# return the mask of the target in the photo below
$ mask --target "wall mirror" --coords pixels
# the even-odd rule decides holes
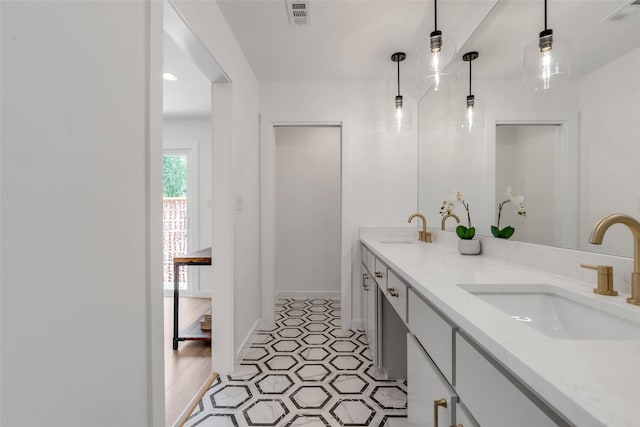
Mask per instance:
[[[535,91],[524,87],[522,73],[524,50],[544,27],[543,0],[500,0],[459,52],[454,66],[458,76],[456,85],[439,91],[429,91],[420,99],[418,111],[419,143],[418,207],[432,225],[440,223],[439,209],[444,198],[459,190],[471,207],[471,220],[479,235],[491,236],[491,225],[496,225],[498,206],[507,185],[523,197],[527,218],[515,216],[511,205],[505,205],[499,226],[513,225],[515,231],[512,240],[632,257],[633,239],[626,226],[617,225],[609,230],[601,246],[588,244],[591,228],[601,218],[616,211],[640,218],[640,7],[629,1],[548,1],[548,27],[570,37],[571,76],[563,85],[549,90]],[[476,50],[481,54],[473,64],[473,94],[484,103],[484,128],[468,133],[457,132],[456,119],[463,113],[468,87],[468,64],[461,60],[462,53]],[[461,206],[455,212],[466,220]],[[452,220],[446,229],[456,228]]]

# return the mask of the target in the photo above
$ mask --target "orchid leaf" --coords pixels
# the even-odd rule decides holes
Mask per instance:
[[[467,240],[472,239],[475,235],[475,228],[473,227],[468,228],[462,225],[458,225],[456,229],[456,232],[459,238],[462,239]]]

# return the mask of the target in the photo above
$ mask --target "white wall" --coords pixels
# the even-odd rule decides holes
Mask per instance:
[[[163,394],[162,353],[160,318],[162,290],[151,286],[161,280],[161,254],[154,230],[161,230],[160,200],[161,194],[161,128],[161,99],[152,96],[161,92],[160,63],[162,20],[156,5],[143,2],[1,2],[2,123],[1,129],[2,277],[1,381],[2,393],[1,426],[149,426],[163,423]]]
[[[199,221],[198,228],[198,248],[210,247],[212,238],[212,166],[211,161],[212,157],[211,144],[211,120],[207,118],[183,119],[173,119],[165,118],[163,122],[163,134],[165,143],[170,142],[178,143],[182,141],[196,142],[198,146],[198,217]],[[198,267],[199,277],[199,289],[194,291],[194,296],[211,296],[212,284],[212,267]]]
[[[340,297],[341,208],[341,128],[324,126],[326,127],[276,127],[276,222],[275,285],[276,297]]]
[[[256,326],[260,318],[260,300],[259,207],[259,136],[258,132],[259,96],[258,81],[240,48],[217,3],[186,0],[174,0],[174,4],[196,35],[210,52],[231,82],[231,108],[229,120],[231,125],[232,161],[229,167],[233,182],[228,182],[235,194],[243,197],[243,210],[234,212],[233,272],[223,279],[226,283],[214,283],[213,294],[219,296],[224,294],[216,288],[230,285],[234,301],[233,307],[223,307],[224,299],[213,299],[213,307],[220,311],[231,311],[233,331],[234,350],[238,350],[242,343]],[[224,372],[232,368],[225,357],[213,357],[214,370]],[[226,262],[228,255],[218,251],[229,249],[213,247],[214,271],[217,263]],[[214,121],[216,116],[214,104]]]
[[[407,217],[416,210],[417,178],[416,158],[417,134],[415,127],[410,134],[391,134],[386,131],[387,91],[386,82],[382,81],[364,82],[267,82],[261,84],[260,95],[261,110],[264,115],[279,121],[325,121],[344,120],[349,123],[349,131],[343,135],[343,144],[347,144],[349,150],[345,166],[349,173],[343,176],[352,192],[345,197],[350,203],[351,216],[348,223],[343,224],[351,238],[352,283],[359,284],[360,267],[359,226],[406,224]],[[353,286],[352,303],[353,319],[360,319],[359,286]]]
[[[588,244],[588,237],[592,228],[599,219],[614,212],[626,213],[640,220],[640,171],[638,159],[640,159],[640,102],[640,82],[638,75],[640,68],[640,47],[604,66],[581,79],[579,88],[580,122],[580,206],[579,235],[580,249],[601,251],[605,253],[627,256],[632,256],[633,241],[629,230],[618,224],[607,232],[601,247]]]

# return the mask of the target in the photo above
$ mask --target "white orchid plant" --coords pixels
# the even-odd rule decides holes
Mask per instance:
[[[518,196],[513,193],[511,186],[508,186],[505,191],[504,196],[504,200],[498,204],[498,217],[496,226],[491,225],[491,231],[494,237],[508,239],[514,234],[515,230],[512,226],[508,226],[500,230],[500,224],[502,209],[506,204],[511,203],[514,207],[514,213],[526,217],[527,215],[523,204],[524,200],[524,196]]]
[[[456,204],[461,204],[465,209],[467,214],[468,226],[458,225],[456,229],[456,232],[459,238],[465,240],[471,240],[475,235],[475,228],[471,224],[469,203],[465,201],[460,191],[456,191],[455,195],[444,199],[440,211],[441,216],[445,216],[451,214]]]

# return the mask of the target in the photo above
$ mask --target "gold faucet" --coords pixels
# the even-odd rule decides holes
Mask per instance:
[[[459,217],[455,214],[448,214],[442,217],[441,226],[441,230],[445,230],[445,223],[448,218],[452,217],[456,220],[459,225],[460,221]]]
[[[634,242],[634,270],[631,275],[631,297],[627,298],[627,302],[634,305],[640,305],[640,222],[630,216],[621,214],[613,214],[599,220],[594,227],[590,236],[589,243],[601,245],[605,233],[610,226],[614,224],[619,223],[626,225],[633,234]]]
[[[432,242],[431,236],[431,232],[427,232],[427,224],[426,219],[423,214],[418,213],[414,213],[409,217],[407,222],[410,223],[416,217],[420,218],[422,221],[422,231],[419,232],[419,235],[418,240],[423,242],[430,243]]]
[[[583,268],[595,270],[597,271],[597,288],[593,288],[593,292],[600,295],[611,296],[617,296],[618,292],[613,289],[613,266],[599,265],[595,266],[593,265],[581,264],[580,266]]]

